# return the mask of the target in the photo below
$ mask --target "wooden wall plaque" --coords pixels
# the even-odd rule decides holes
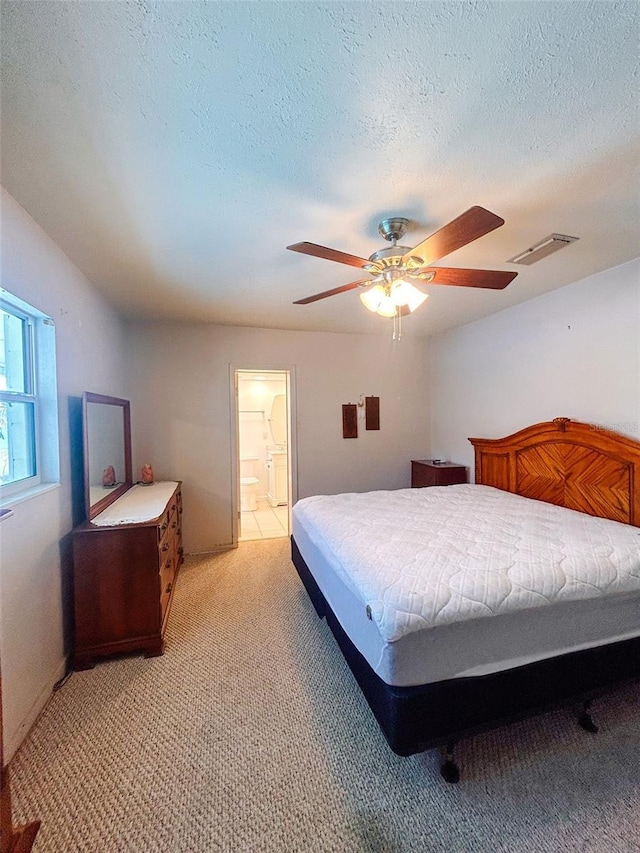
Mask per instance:
[[[365,424],[367,430],[380,430],[380,399],[376,396],[365,397]]]
[[[343,404],[342,409],[343,438],[358,438],[357,419],[357,406],[354,404]]]

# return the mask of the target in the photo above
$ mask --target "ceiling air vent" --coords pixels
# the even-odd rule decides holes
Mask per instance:
[[[531,247],[508,260],[507,263],[511,263],[525,265],[531,265],[564,247],[578,240],[579,238],[571,236],[559,234],[553,234]]]

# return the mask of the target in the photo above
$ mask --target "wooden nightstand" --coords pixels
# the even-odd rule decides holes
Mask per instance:
[[[460,484],[467,482],[467,472],[465,466],[450,462],[435,463],[431,460],[411,460],[411,487],[415,488],[420,487]]]

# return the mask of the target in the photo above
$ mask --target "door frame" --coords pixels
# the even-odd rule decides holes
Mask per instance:
[[[297,449],[297,435],[296,370],[295,365],[248,365],[243,362],[241,367],[236,363],[229,363],[230,415],[230,477],[232,547],[237,548],[239,543],[240,498],[239,451],[239,411],[237,389],[237,373],[282,373],[286,375],[288,428],[287,457],[289,498],[288,507],[288,529],[291,534],[291,508],[297,500],[298,488]]]

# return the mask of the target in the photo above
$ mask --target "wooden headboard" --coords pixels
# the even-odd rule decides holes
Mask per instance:
[[[640,526],[640,442],[591,424],[575,422],[567,418],[557,418],[552,421],[533,425],[505,438],[497,439],[469,438],[475,449],[475,483],[495,487],[531,498],[581,511],[592,515]]]

